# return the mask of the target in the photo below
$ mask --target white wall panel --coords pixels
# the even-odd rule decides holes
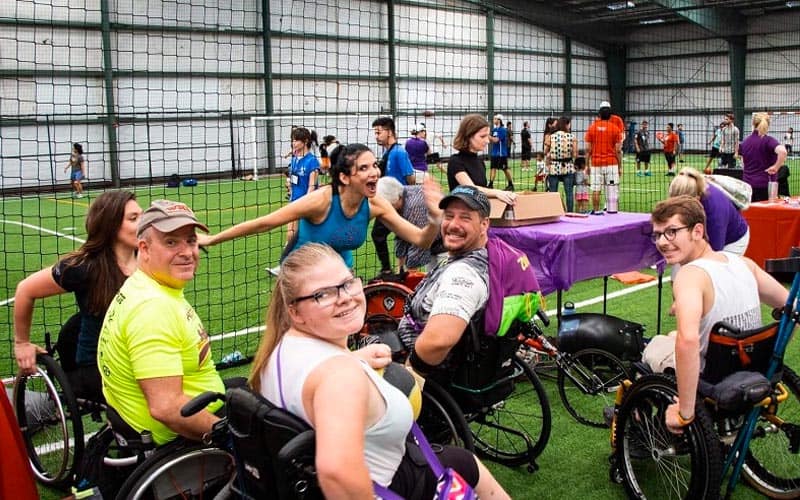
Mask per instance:
[[[523,49],[547,52],[563,53],[564,49],[563,38],[558,34],[542,29],[530,24],[511,18],[503,16],[497,16],[494,23],[495,35],[494,40],[497,47],[512,49]]]
[[[603,52],[596,48],[577,42],[573,41],[572,46],[572,54],[576,56],[605,57]]]
[[[24,19],[51,19],[55,21],[84,22],[100,22],[100,0],[8,0],[0,2],[0,17]]]
[[[395,26],[396,32],[395,36],[398,41],[402,41],[418,43],[443,43],[467,46],[479,46],[484,47],[486,43],[486,20],[484,15],[475,13],[437,9],[405,5],[396,5],[395,10]]]
[[[217,0],[205,2],[135,0],[109,0],[112,21],[127,24],[141,24],[153,26],[184,26],[213,27],[218,26],[222,29],[260,29],[261,23],[260,2],[253,2],[249,0]]]
[[[0,70],[29,69],[46,70],[50,69],[61,70],[75,69],[98,70],[102,68],[101,32],[82,29],[68,29],[44,26],[22,26],[0,25]]]
[[[769,79],[796,78],[800,77],[800,49],[787,49],[777,51],[750,53],[747,55],[746,72],[746,79]],[[800,31],[798,34],[798,43],[800,43]]]
[[[548,80],[563,83],[565,79],[563,58],[542,56],[527,54],[499,52],[495,52],[495,79],[515,81],[522,83],[535,81],[544,77]]]
[[[126,70],[142,71],[191,72],[195,73],[212,72],[233,72],[237,73],[263,71],[263,59],[261,46],[255,38],[237,35],[200,33],[148,33],[138,31],[120,33],[112,38],[112,63],[115,67]]]
[[[386,26],[387,10],[384,2],[350,0],[343,4],[334,2],[330,4],[321,1],[317,5],[313,2],[270,0],[270,28],[275,31],[302,35],[307,33],[333,35],[348,37],[375,38],[386,36]]]
[[[413,81],[403,80],[399,82],[398,99],[406,108],[414,110],[421,110],[464,109],[485,109],[487,104],[487,91],[484,82],[466,83],[434,82],[430,81]]]
[[[626,95],[627,109],[633,112],[640,110],[651,110],[669,112],[677,110],[728,109],[731,105],[730,87],[675,87],[677,88],[637,89],[628,91]]]
[[[797,84],[773,84],[769,85],[750,85],[745,88],[745,101],[747,109],[760,110],[768,110],[778,108],[794,110],[800,110],[800,86]]]
[[[471,50],[461,50],[399,46],[397,50],[397,71],[399,76],[422,76],[443,78],[487,79],[486,65],[486,56],[484,52]],[[388,61],[382,66],[383,74],[388,73]]]
[[[601,60],[573,59],[572,64],[572,83],[576,85],[594,85],[606,87],[608,83],[607,74],[607,67],[606,62]]]

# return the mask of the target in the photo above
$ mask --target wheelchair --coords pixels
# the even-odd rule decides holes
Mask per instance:
[[[324,498],[316,480],[315,459],[315,433],[304,421],[244,387],[229,388],[224,394],[209,392],[199,395],[185,405],[181,412],[183,416],[190,416],[217,399],[225,400],[226,416],[216,423],[206,442],[206,446],[213,446],[235,458],[235,475],[216,498],[234,497],[249,500],[276,499],[281,500],[296,499],[315,500]],[[153,463],[151,467],[141,467],[141,477],[147,477],[151,469],[158,469],[159,463]]]
[[[102,411],[106,408],[104,403],[78,397],[69,383],[68,372],[75,368],[75,344],[80,323],[80,316],[76,313],[62,327],[56,344],[52,346],[49,332],[45,337],[46,354],[37,355],[36,374],[16,377],[13,392],[13,404],[31,466],[37,481],[49,487],[62,488],[68,486],[84,454],[84,429],[100,425]]]
[[[481,333],[483,317],[471,322],[461,340],[454,348],[449,364],[428,377],[422,392],[422,406],[418,423],[431,442],[462,447],[474,452],[480,456],[509,466],[527,465],[530,471],[537,469],[536,460],[549,440],[551,421],[549,401],[544,387],[536,374],[518,353],[521,343],[518,337],[524,325],[517,322],[503,338],[490,337]],[[404,363],[408,353],[395,331],[403,316],[405,303],[421,277],[421,273],[408,273],[398,282],[377,280],[366,286],[364,291],[367,301],[367,315],[361,337],[388,344],[392,348],[394,362]],[[359,346],[364,341],[353,341],[350,346]]]
[[[610,479],[622,484],[631,498],[719,498],[723,478],[731,468],[725,497],[730,496],[741,472],[747,482],[759,492],[771,498],[800,498],[800,377],[790,368],[782,363],[785,347],[800,316],[795,307],[800,280],[799,273],[793,285],[786,305],[781,312],[780,323],[744,332],[719,322],[713,327],[706,356],[706,368],[701,376],[695,419],[678,435],[670,433],[664,423],[666,409],[678,394],[674,376],[649,373],[623,383],[618,392],[611,435]],[[789,266],[794,273],[800,269],[800,259],[767,260],[767,270]]]

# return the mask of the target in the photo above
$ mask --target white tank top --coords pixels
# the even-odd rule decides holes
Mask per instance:
[[[734,254],[726,252],[720,252],[727,258],[727,262],[720,262],[708,259],[697,259],[686,266],[696,266],[704,270],[710,278],[714,289],[714,302],[707,314],[702,317],[700,322],[701,372],[704,368],[710,330],[717,321],[724,321],[743,330],[757,328],[762,325],[761,310],[757,284],[755,277],[742,258]]]
[[[315,367],[334,356],[353,356],[348,350],[317,339],[286,335],[281,341],[272,354],[266,367],[261,374],[261,392],[264,397],[311,424],[302,402],[302,390],[307,377]],[[412,409],[407,397],[399,390],[386,381],[364,362],[357,360],[382,396],[386,407],[385,412],[377,422],[365,430],[365,460],[372,480],[386,487],[390,484],[405,453],[405,442],[413,421]]]

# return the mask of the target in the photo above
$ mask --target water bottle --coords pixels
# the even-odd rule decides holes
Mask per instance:
[[[613,180],[610,180],[606,190],[606,197],[607,213],[618,213],[618,185],[615,184]]]
[[[233,364],[243,360],[244,358],[242,354],[239,350],[236,350],[227,354],[222,357],[220,363],[223,364]]]
[[[580,324],[580,318],[575,316],[575,307],[574,303],[568,301],[563,304],[561,321],[559,327],[558,334],[559,336],[572,334],[577,330]]]
[[[508,220],[514,220],[515,216],[513,205],[506,205],[503,215],[503,219]]]
[[[768,201],[773,202],[777,201],[778,197],[778,186],[777,177],[774,175],[770,175],[768,183]]]

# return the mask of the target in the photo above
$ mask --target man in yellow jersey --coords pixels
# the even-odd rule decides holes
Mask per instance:
[[[218,418],[214,413],[222,402],[212,403],[207,409],[187,418],[180,416],[180,408],[197,395],[205,391],[224,392],[223,383],[211,358],[210,343],[206,330],[192,307],[184,297],[183,288],[194,276],[199,260],[196,227],[206,232],[208,228],[197,220],[190,208],[186,204],[158,199],[141,216],[138,229],[138,268],[125,282],[108,309],[99,339],[97,362],[101,372],[105,399],[136,432],[150,430],[157,445],[169,442],[179,435],[190,439],[199,440]]]

